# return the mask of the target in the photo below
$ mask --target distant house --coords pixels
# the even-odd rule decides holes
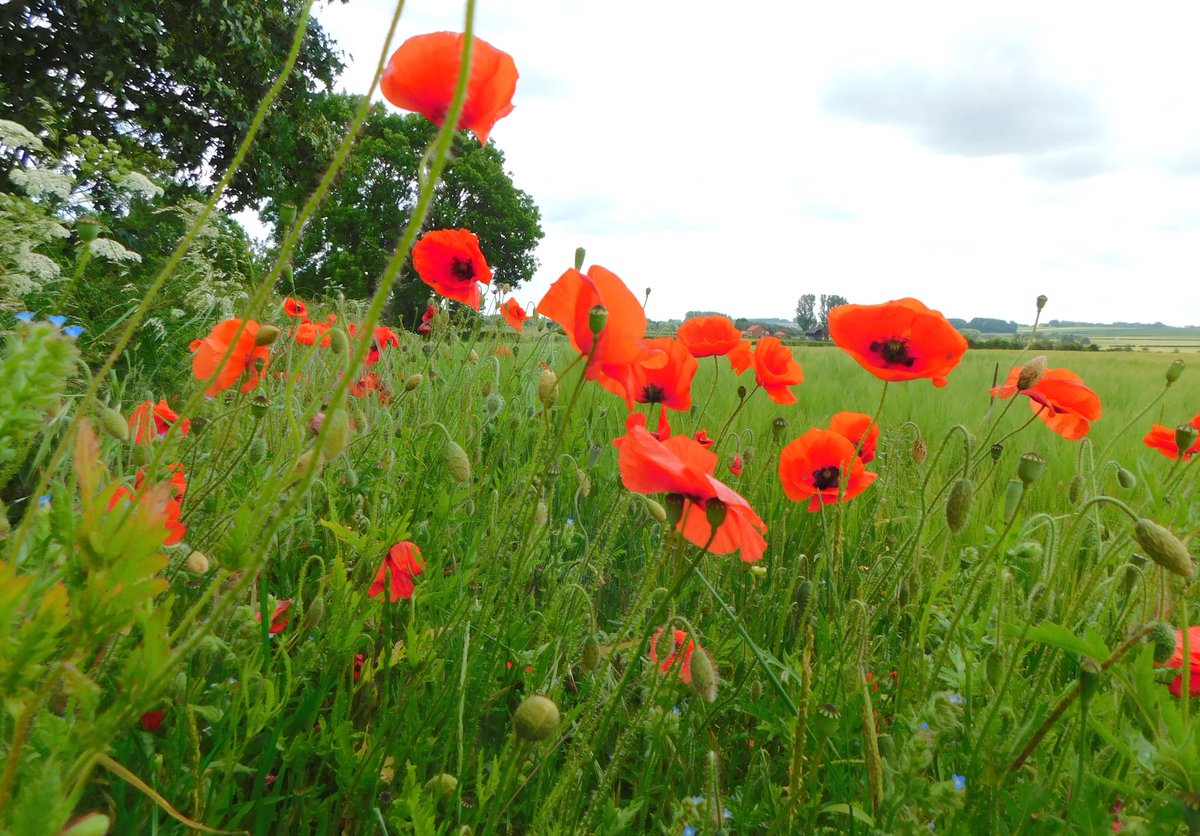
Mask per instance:
[[[742,332],[742,336],[749,339],[759,339],[770,335],[769,329],[762,325],[755,323]]]
[[[780,339],[786,339],[789,335],[785,332],[781,330],[777,330],[770,335]]]
[[[809,340],[818,341],[823,341],[828,340],[828,336],[827,331],[823,328],[819,328],[805,333],[805,338]]]

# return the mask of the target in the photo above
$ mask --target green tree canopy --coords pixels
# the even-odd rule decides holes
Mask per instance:
[[[0,5],[0,116],[41,132],[47,148],[58,154],[82,137],[118,142],[135,167],[179,176],[186,182],[197,183],[228,166],[260,100],[279,73],[294,37],[301,1],[197,0],[186,2],[143,0],[31,0]],[[312,107],[313,97],[330,85],[343,67],[334,43],[315,21],[310,19],[298,63],[270,113],[259,137],[227,194],[234,209],[258,203],[290,180],[289,166],[298,146],[323,142],[338,128]],[[0,170],[0,188],[8,189],[8,179]]]
[[[419,189],[417,173],[423,153],[438,128],[420,115],[391,113],[383,104],[375,104],[350,155],[320,209],[305,228],[293,257],[295,290],[304,295],[318,295],[339,289],[351,298],[372,294],[415,204]],[[460,133],[426,221],[426,229],[467,228],[476,234],[494,275],[493,282],[516,286],[532,277],[538,264],[533,251],[543,235],[539,210],[531,196],[516,187],[504,169],[504,156],[494,144],[481,147],[476,140]],[[405,325],[414,327],[431,290],[412,273],[410,261],[406,266],[392,308]],[[328,163],[332,148],[314,148],[305,168],[280,196],[301,203]],[[346,122],[362,98],[329,93],[314,100],[332,122]],[[271,205],[263,214],[269,218],[277,217],[277,206]]]
[[[816,295],[812,294],[803,294],[798,301],[795,318],[796,323],[801,330],[806,333],[813,331],[818,326],[818,320],[815,310]]]

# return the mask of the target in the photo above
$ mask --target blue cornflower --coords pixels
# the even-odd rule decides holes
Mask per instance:
[[[948,698],[951,703],[957,705],[961,705],[965,704],[965,698],[961,695],[957,693],[951,692]]]
[[[726,820],[732,820],[733,816],[732,812],[727,808],[723,808],[723,818]]]
[[[952,774],[952,780],[955,790],[964,791],[966,787],[966,779],[964,775]]]
[[[676,705],[672,707],[672,713],[676,715],[680,715],[681,711],[680,707]]]
[[[51,494],[47,493],[40,496],[37,501],[39,506],[47,506],[50,502],[52,497]]]
[[[929,723],[925,722],[921,722],[919,725],[919,728],[924,731],[930,731]]]
[[[82,326],[76,325],[72,325],[63,329],[63,334],[72,339],[76,339],[83,333],[84,329]]]
[[[17,321],[24,322],[30,322],[34,320],[35,314],[28,311],[24,311],[16,314],[15,317]]]
[[[55,326],[61,328],[67,321],[67,317],[60,315],[52,315],[48,317],[48,321]]]
[[[683,836],[697,836],[697,829],[691,825],[686,825],[683,830]]]
[[[689,798],[689,801],[694,805],[698,806],[703,803],[704,799],[702,796],[694,796]]]

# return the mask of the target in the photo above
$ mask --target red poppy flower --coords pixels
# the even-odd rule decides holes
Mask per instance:
[[[215,375],[215,380],[205,391],[206,395],[213,396],[231,386],[245,373],[247,379],[241,388],[242,393],[257,387],[270,360],[268,347],[255,345],[255,339],[260,326],[255,320],[248,320],[234,343],[234,338],[242,324],[242,319],[228,319],[216,325],[206,337],[193,341],[190,348],[194,353],[192,365],[193,375],[199,380],[207,380]],[[230,356],[221,363],[228,351]]]
[[[733,476],[741,476],[743,468],[743,461],[740,454],[736,454],[729,466],[729,470]]]
[[[676,659],[682,654],[679,664],[679,674],[682,681],[686,683],[691,683],[690,660],[696,646],[694,641],[687,640],[685,648],[684,641],[689,638],[686,632],[678,628],[674,628],[674,648],[672,653],[659,664],[658,647],[659,640],[665,628],[660,627],[654,634],[650,643],[650,657],[652,662],[658,664],[661,671],[668,672],[676,663]]]
[[[349,391],[352,396],[359,398],[365,398],[373,392],[377,393],[381,403],[386,404],[390,402],[390,393],[378,373],[370,372],[362,377],[356,382],[350,386]]]
[[[150,732],[156,731],[161,725],[165,717],[165,710],[161,709],[157,709],[143,713],[139,721],[143,728]]]
[[[640,403],[659,404],[662,408],[659,415],[659,437],[669,436],[670,430],[665,410],[685,411],[691,407],[691,385],[699,365],[697,360],[680,341],[665,337],[645,340],[643,345],[665,355],[667,359],[666,365],[660,365],[657,356],[650,362],[658,368],[652,368],[640,362],[633,365],[634,400]]]
[[[685,344],[692,355],[697,358],[709,356],[728,356],[733,370],[740,374],[753,364],[753,355],[749,341],[743,338],[740,332],[729,318],[721,315],[692,317],[682,323],[677,331],[676,338]]]
[[[1200,625],[1190,626],[1188,632],[1190,657],[1188,666],[1189,676],[1189,697],[1200,696]],[[1175,650],[1172,656],[1160,666],[1168,668],[1182,668],[1184,664],[1183,649],[1183,631],[1177,630],[1175,634]],[[1183,673],[1173,679],[1169,685],[1170,693],[1177,698],[1182,696],[1183,686]]]
[[[862,439],[859,455],[864,464],[868,463],[874,459],[876,451],[876,446],[880,431],[878,424],[874,424],[871,416],[855,412],[843,411],[834,415],[830,422],[829,429],[841,434],[857,447]],[[863,440],[863,433],[867,433],[865,440]]]
[[[602,267],[593,264],[585,274],[570,268],[554,283],[538,305],[538,311],[562,326],[573,348],[582,355],[591,355],[586,372],[587,379],[595,380],[610,391],[625,398],[628,407],[632,409],[636,384],[633,366],[640,363],[651,367],[665,365],[668,359],[662,352],[648,349],[643,341],[647,320],[641,304],[619,277]],[[593,307],[607,310],[606,323],[598,336],[593,336],[589,323]]]
[[[1084,384],[1079,376],[1065,369],[1046,369],[1041,378],[1033,385],[1022,390],[1017,389],[1022,367],[1014,367],[1003,385],[989,389],[993,397],[1007,398],[1019,392],[1029,397],[1031,408],[1051,430],[1070,440],[1077,440],[1088,434],[1092,422],[1101,418],[1101,403],[1098,395]]]
[[[179,418],[178,414],[168,405],[166,399],[161,399],[157,404],[148,400],[138,405],[131,414],[128,423],[136,444],[148,444],[155,440],[162,439]],[[186,436],[190,428],[190,421],[184,420],[180,426],[180,436]]]
[[[288,316],[294,318],[307,318],[307,308],[304,303],[289,296],[285,298],[284,305],[284,313]]]
[[[293,599],[285,599],[278,602],[272,615],[268,630],[269,635],[274,635],[283,631],[288,626],[290,618],[288,612],[293,603]],[[260,611],[256,613],[257,622],[261,623],[262,619],[262,613]]]
[[[398,334],[393,330],[385,326],[379,325],[373,329],[374,342],[382,349],[393,347],[399,347],[400,342]]]
[[[391,547],[368,591],[369,597],[375,597],[383,593],[386,585],[388,602],[394,602],[402,598],[411,599],[415,589],[412,577],[423,573],[423,567],[420,561],[420,549],[411,541],[401,541]]]
[[[798,400],[789,387],[803,382],[803,374],[790,349],[783,345],[776,337],[765,337],[756,342],[753,353],[756,381],[767,393],[770,398],[777,403],[785,405],[794,403]]]
[[[294,330],[294,339],[299,344],[309,346],[319,343],[321,347],[328,348],[331,343],[331,337],[328,332],[330,327],[328,323],[315,322],[305,318]]]
[[[512,355],[512,350],[506,345],[500,345],[495,349],[495,353],[497,356],[506,357]]]
[[[780,453],[779,473],[785,493],[793,501],[809,500],[809,512],[820,510],[821,506],[851,499],[861,493],[877,478],[877,474],[865,471],[862,460],[854,454],[855,444],[839,432],[813,428],[787,445]],[[839,496],[844,480],[845,484],[844,492]],[[849,469],[849,478],[843,477]]]
[[[718,458],[690,437],[676,435],[661,442],[646,430],[646,416],[635,412],[626,419],[626,436],[613,441],[619,449],[618,462],[623,484],[627,489],[641,493],[665,492],[682,498],[682,512],[675,526],[689,542],[718,555],[738,551],[743,562],[754,562],[765,552],[765,524],[743,497],[713,476]],[[725,507],[725,516],[714,534],[705,508],[716,500]]]
[[[1182,459],[1187,462],[1192,455],[1200,453],[1200,434],[1194,444],[1181,454],[1176,443],[1176,429],[1157,424],[1153,424],[1149,433],[1144,438],[1144,443],[1152,448],[1156,449],[1163,455],[1173,459]],[[1197,414],[1189,423],[1200,432],[1200,414]]]
[[[362,670],[366,660],[365,654],[361,653],[355,653],[353,661],[353,680],[357,682],[361,679]]]
[[[437,312],[437,305],[430,303],[423,315],[421,323],[416,329],[417,333],[425,336],[430,334],[432,329],[431,322]]]
[[[693,435],[693,439],[703,447],[707,449],[711,447],[715,444],[715,440],[709,437],[705,429],[701,429]]]
[[[412,255],[414,268],[422,280],[440,294],[478,310],[481,302],[479,283],[488,284],[492,278],[492,273],[480,249],[478,238],[474,233],[464,229],[442,229],[428,232],[415,245]]]
[[[161,518],[165,532],[161,545],[174,545],[181,541],[186,534],[187,528],[181,521],[181,501],[186,490],[187,483],[183,467],[176,462],[169,465],[171,476],[167,483],[150,487],[145,486],[145,469],[138,470],[133,491],[123,486],[118,487],[109,500],[107,510],[112,510],[122,503],[148,503]]]
[[[828,315],[829,337],[866,370],[886,381],[902,381],[929,378],[937,388],[947,385],[946,376],[960,361],[968,346],[966,340],[938,311],[930,309],[916,299],[906,298],[875,305],[844,305],[833,308]]]
[[[519,332],[524,330],[523,322],[531,318],[518,303],[515,298],[508,298],[500,307],[500,313],[505,322]]]
[[[397,107],[419,113],[439,125],[443,124],[452,100],[460,68],[464,37],[462,33],[438,32],[413,37],[404,42],[391,57],[380,82],[380,89],[386,99]],[[471,129],[484,145],[495,123],[513,111],[512,99],[519,73],[511,56],[479,38],[475,38],[472,47],[470,75],[458,127]]]

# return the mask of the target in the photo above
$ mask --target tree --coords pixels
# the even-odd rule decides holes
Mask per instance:
[[[50,151],[60,156],[83,135],[118,143],[135,167],[199,183],[228,167],[259,102],[281,70],[298,24],[302,1],[224,0],[220,3],[143,0],[32,0],[0,4],[0,118],[17,122],[37,131]],[[290,180],[289,168],[297,147],[308,141],[323,142],[336,127],[311,107],[313,96],[330,85],[343,67],[334,43],[315,20],[310,19],[296,66],[270,112],[254,146],[227,193],[233,210],[257,203]],[[0,171],[0,189],[9,189],[6,171]]]
[[[822,331],[828,332],[828,317],[829,311],[836,307],[843,305],[848,304],[848,300],[842,296],[833,294],[827,295],[823,293],[820,297],[820,305],[819,324]]]
[[[295,290],[308,296],[339,290],[354,298],[373,294],[420,193],[417,173],[423,153],[438,129],[421,115],[394,113],[377,103],[369,114],[356,143],[324,203],[305,228],[293,257]],[[537,265],[534,250],[542,235],[540,212],[531,196],[514,186],[504,167],[504,155],[493,143],[483,147],[463,133],[458,135],[426,221],[425,229],[467,228],[476,234],[493,274],[493,283],[516,286],[532,277]],[[401,281],[391,308],[406,325],[414,328],[432,291],[412,272],[410,259],[401,274]],[[323,157],[315,152],[282,197],[298,202],[311,190],[329,162],[330,147]],[[313,102],[332,122],[345,121],[361,101],[361,97],[327,93]],[[263,216],[277,217],[277,205],[271,205]]]
[[[805,294],[800,297],[797,306],[795,320],[801,331],[808,333],[814,330],[818,324],[818,320],[815,311],[815,306],[816,296],[813,294]]]

